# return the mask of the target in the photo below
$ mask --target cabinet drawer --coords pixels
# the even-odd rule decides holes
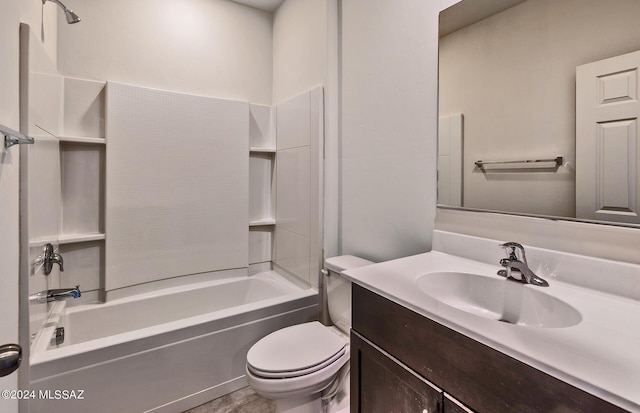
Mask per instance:
[[[476,411],[493,413],[504,412],[576,412],[621,413],[626,411],[519,361],[448,328],[357,285],[353,285],[353,329],[412,369]]]
[[[380,349],[353,331],[351,337],[351,356],[350,360],[351,382],[351,413],[436,413],[441,412],[442,394],[441,390],[403,365]]]

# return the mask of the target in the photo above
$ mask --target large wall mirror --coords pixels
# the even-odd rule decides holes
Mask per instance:
[[[638,69],[640,65],[640,0],[464,0],[441,13],[439,51],[439,136],[438,205],[444,206],[640,226],[640,129],[637,124],[640,114]]]

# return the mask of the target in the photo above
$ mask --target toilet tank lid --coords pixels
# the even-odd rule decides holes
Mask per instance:
[[[327,258],[325,261],[325,269],[338,273],[343,271],[360,267],[368,265],[375,263],[374,262],[354,256],[350,255],[344,255]]]

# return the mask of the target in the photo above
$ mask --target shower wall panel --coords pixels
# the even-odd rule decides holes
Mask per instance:
[[[322,182],[324,126],[324,100],[322,87],[318,87],[277,105],[276,201],[275,258],[274,262],[277,267],[288,272],[308,284],[317,287],[321,265],[322,233]]]
[[[108,82],[106,112],[106,177],[106,274],[105,287],[107,291],[158,280],[193,274],[248,266],[248,189],[249,169],[247,151],[249,144],[249,103],[224,100],[169,92]]]

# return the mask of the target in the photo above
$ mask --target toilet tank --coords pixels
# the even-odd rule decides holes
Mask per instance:
[[[374,262],[350,255],[343,255],[329,258],[325,260],[325,268],[327,271],[326,280],[327,302],[330,317],[333,324],[348,335],[351,327],[351,282],[340,275],[340,272],[372,264]]]

